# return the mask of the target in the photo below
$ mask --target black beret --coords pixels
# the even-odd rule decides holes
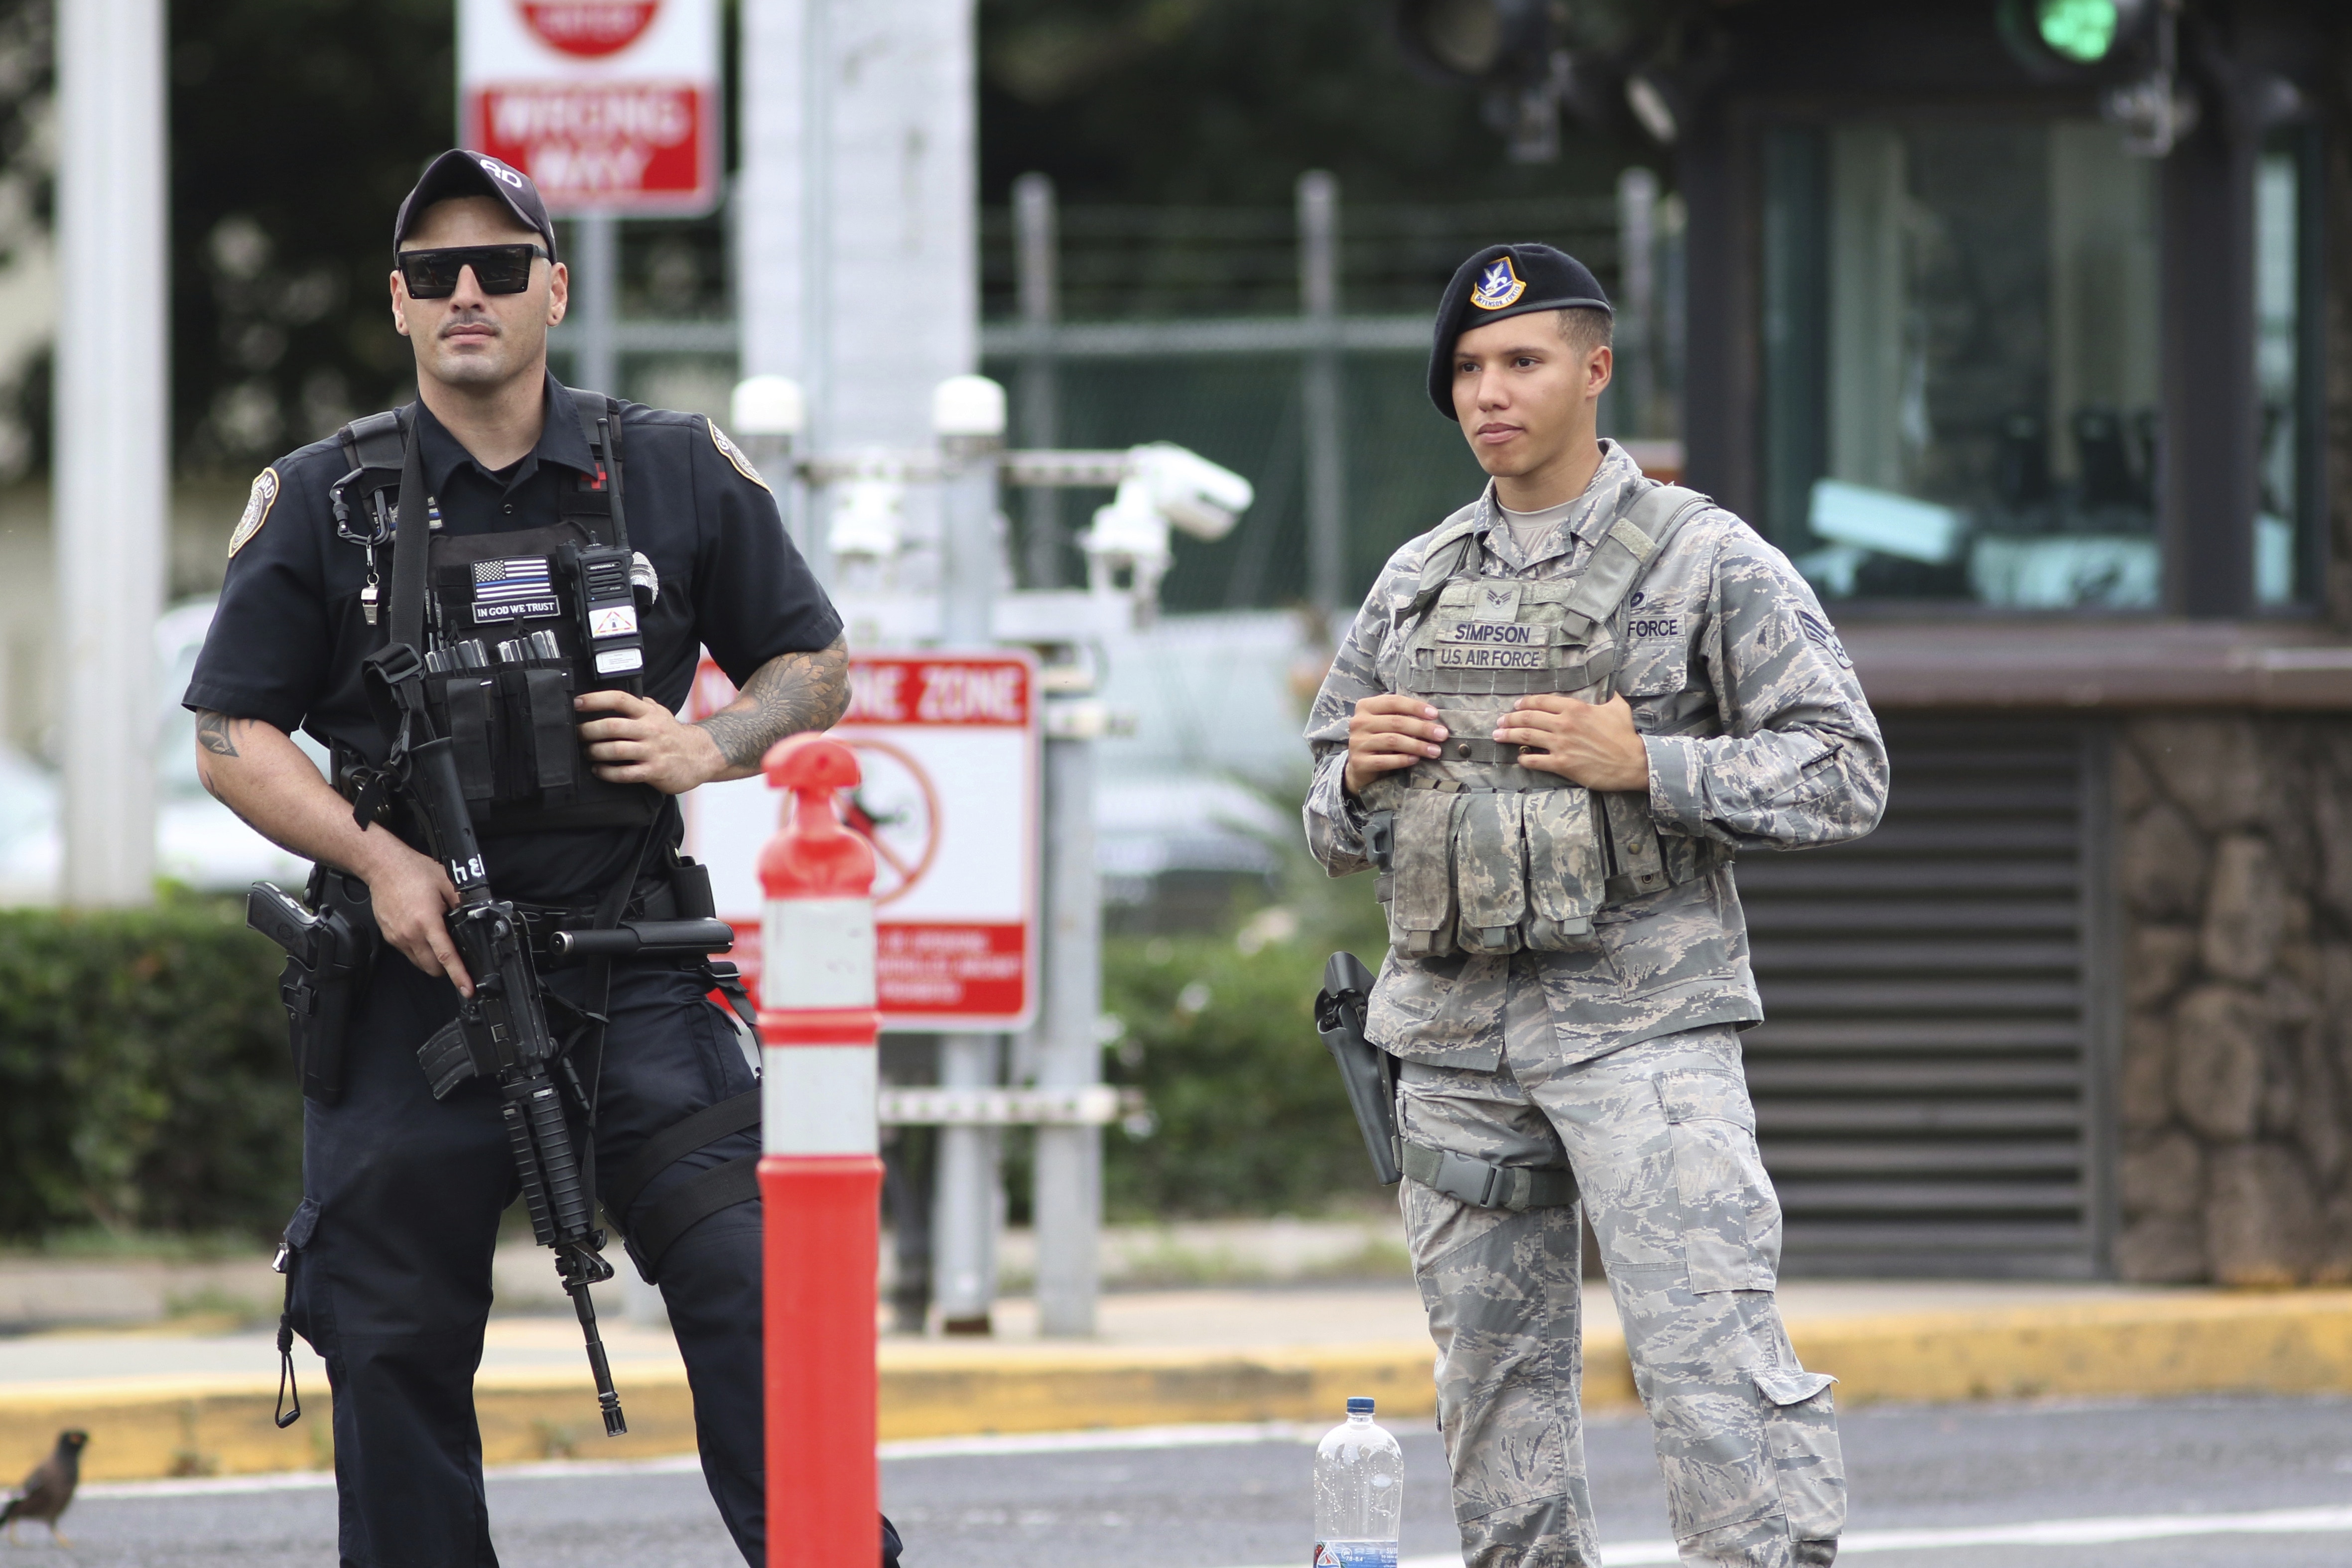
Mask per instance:
[[[1477,326],[1517,315],[1570,308],[1592,308],[1613,313],[1613,309],[1590,269],[1572,257],[1547,244],[1527,243],[1491,246],[1463,262],[1447,285],[1436,314],[1428,388],[1433,404],[1448,419],[1457,419],[1451,393],[1453,354],[1459,336]]]

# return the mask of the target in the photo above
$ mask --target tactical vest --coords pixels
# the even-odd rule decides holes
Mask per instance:
[[[502,532],[445,536],[437,502],[427,506],[429,547],[416,602],[404,603],[404,574],[394,570],[386,634],[418,647],[427,667],[426,696],[436,732],[450,738],[465,798],[478,832],[503,833],[648,824],[662,800],[648,785],[611,784],[596,776],[579,741],[573,695],[600,688],[641,692],[646,657],[638,620],[659,590],[649,563],[629,548],[624,507],[620,417],[614,400],[594,393],[565,393],[595,460],[595,472],[562,485],[554,525]],[[351,469],[331,491],[339,534],[367,550],[368,580],[361,594],[363,614],[374,625],[382,589],[376,552],[389,542],[395,560],[413,544],[394,531],[406,434],[404,413],[391,410],[353,421],[338,436]]]
[[[1410,623],[1399,689],[1435,707],[1447,735],[1440,756],[1376,779],[1366,789],[1368,849],[1377,869],[1393,952],[1412,958],[1566,950],[1587,945],[1601,908],[1695,878],[1708,861],[1696,854],[1665,855],[1642,793],[1591,791],[1558,774],[1518,765],[1521,748],[1490,739],[1499,721],[1528,693],[1563,693],[1595,704],[1610,700],[1624,645],[1621,612],[1631,591],[1688,517],[1710,502],[1694,491],[1664,485],[1646,488],[1600,541],[1576,578],[1543,582],[1477,576],[1477,525],[1483,504],[1456,514],[1433,534],[1414,599],[1394,616],[1397,628]]]

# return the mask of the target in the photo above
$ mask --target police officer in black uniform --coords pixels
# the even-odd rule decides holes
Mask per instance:
[[[787,538],[768,486],[709,420],[567,389],[546,370],[547,330],[564,316],[568,284],[543,204],[530,179],[496,159],[454,149],[433,160],[396,217],[392,316],[415,350],[419,401],[293,452],[260,474],[233,539],[220,605],[184,702],[198,713],[199,763],[206,788],[276,842],[320,863],[311,900],[337,887],[381,932],[383,952],[354,996],[339,1054],[306,1063],[305,1195],[287,1232],[288,1320],[325,1359],[331,1380],[344,1564],[493,1565],[471,1387],[490,1303],[492,1244],[519,1184],[491,1083],[475,1079],[436,1100],[416,1054],[473,986],[443,921],[457,898],[410,816],[370,780],[389,749],[363,691],[361,662],[390,635],[400,481],[410,442],[425,485],[432,569],[421,616],[442,732],[453,735],[491,888],[524,909],[541,952],[555,931],[707,914],[707,881],[677,856],[677,795],[711,780],[747,776],[780,737],[829,727],[846,706],[843,623]],[[757,1082],[733,1021],[710,1002],[707,963],[675,957],[548,969],[550,1022],[566,1037],[572,1125],[608,1216],[664,1295],[691,1383],[704,1473],[725,1522],[750,1563],[764,1563]],[[695,725],[679,722],[702,646],[741,690],[728,709]],[[334,752],[331,781],[288,738],[299,725]]]

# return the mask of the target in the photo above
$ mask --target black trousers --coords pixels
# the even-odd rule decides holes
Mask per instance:
[[[325,1361],[332,1390],[341,1562],[347,1568],[495,1568],[472,1390],[491,1300],[491,1257],[501,1214],[519,1192],[490,1082],[468,1081],[436,1104],[415,1058],[415,1047],[456,1012],[455,989],[385,950],[348,1044],[345,1098],[332,1109],[307,1101],[303,1203],[289,1230],[291,1322]],[[753,1568],[765,1563],[760,1205],[722,1209],[679,1237],[661,1262],[659,1283],[688,1373],[705,1478],[729,1531]],[[594,1145],[599,1183],[621,1172],[647,1138],[688,1115],[752,1088],[755,1079],[729,1021],[706,999],[699,976],[670,968],[630,964],[614,973]],[[637,1202],[641,1209],[699,1171],[760,1149],[756,1130],[692,1152],[653,1180]],[[584,1358],[579,1366],[583,1410],[593,1402]],[[634,1267],[614,1246],[616,1267]]]

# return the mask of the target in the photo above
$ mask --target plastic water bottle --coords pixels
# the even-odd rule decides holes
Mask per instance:
[[[1314,1568],[1397,1568],[1402,1493],[1402,1458],[1397,1439],[1373,1422],[1374,1399],[1353,1395],[1347,1400],[1348,1420],[1329,1432],[1319,1443],[1315,1464],[1317,1542],[1313,1558]]]

